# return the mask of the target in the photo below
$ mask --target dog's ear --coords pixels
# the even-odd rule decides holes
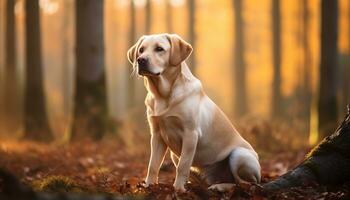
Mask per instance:
[[[170,51],[169,64],[173,66],[176,66],[180,64],[189,57],[193,49],[191,45],[185,41],[179,36],[175,34],[167,34],[166,36],[169,41],[171,45]]]
[[[136,62],[137,54],[138,50],[140,45],[144,39],[144,36],[143,36],[127,51],[127,55],[128,61],[132,64],[134,64],[135,60]]]

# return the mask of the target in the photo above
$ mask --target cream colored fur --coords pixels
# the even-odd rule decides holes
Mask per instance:
[[[151,153],[146,180],[146,185],[157,183],[159,170],[168,149],[170,150],[172,159],[176,168],[176,176],[174,184],[175,189],[179,191],[185,191],[184,186],[188,180],[191,166],[205,170],[228,158],[227,166],[233,174],[224,174],[225,177],[233,176],[236,182],[260,182],[260,167],[257,154],[249,143],[244,140],[221,110],[204,92],[201,83],[191,72],[185,61],[192,51],[192,47],[178,36],[173,34],[160,34],[156,35],[144,36],[128,51],[128,59],[133,64],[134,70],[138,72],[137,58],[143,58],[148,59],[148,73],[142,74],[145,86],[148,92],[145,101],[147,109],[147,116],[151,132]],[[227,189],[227,183],[210,187],[217,189]],[[206,175],[208,179],[213,178],[221,172],[214,172]],[[163,51],[156,50],[159,46]]]

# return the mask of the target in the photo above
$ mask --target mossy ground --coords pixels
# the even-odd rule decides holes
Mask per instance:
[[[52,176],[48,176],[42,179],[39,179],[32,182],[32,187],[35,191],[46,192],[55,192],[62,193],[69,192],[78,193],[87,192],[87,189],[83,188],[79,186],[70,178],[65,176],[58,175],[54,175]]]

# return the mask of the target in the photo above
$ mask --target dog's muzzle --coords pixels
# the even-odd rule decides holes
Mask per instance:
[[[149,66],[149,62],[147,58],[139,58],[137,59],[138,69],[138,74],[142,76],[156,76],[160,74],[161,73],[154,73],[150,71]]]

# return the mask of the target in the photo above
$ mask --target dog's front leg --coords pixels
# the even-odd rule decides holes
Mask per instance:
[[[147,175],[145,180],[146,186],[149,186],[149,184],[154,184],[158,182],[158,176],[160,167],[164,159],[167,149],[167,147],[160,135],[159,132],[153,132],[151,138],[151,154],[148,169]]]
[[[185,185],[189,177],[190,171],[195,153],[198,139],[198,136],[196,131],[190,131],[183,137],[181,153],[178,165],[177,164],[175,183],[174,181],[174,186],[175,190],[183,192],[185,191],[184,185]]]

